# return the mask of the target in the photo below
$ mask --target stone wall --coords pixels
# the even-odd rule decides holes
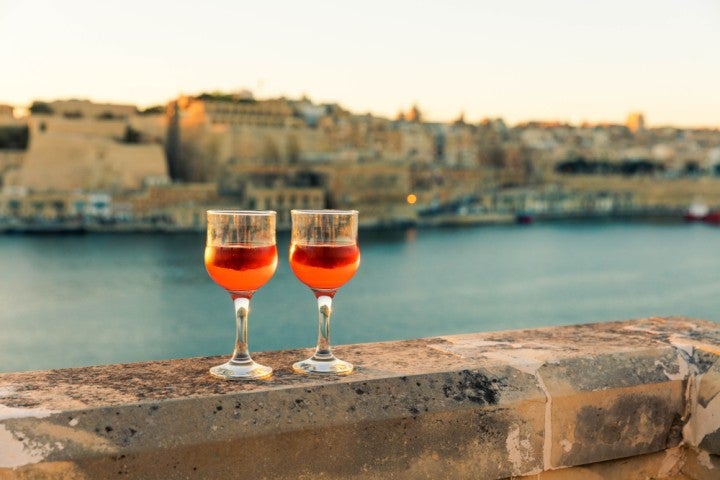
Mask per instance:
[[[119,118],[128,118],[136,114],[137,110],[134,105],[124,104],[97,103],[89,100],[79,99],[71,99],[67,100],[58,100],[48,103],[55,116],[74,115],[79,115],[83,118],[95,118],[108,115]]]
[[[20,169],[7,174],[6,185],[21,186],[38,191],[64,191],[68,192],[78,189],[87,191],[100,190],[110,192],[141,189],[148,178],[168,178],[168,171],[162,146],[155,144],[123,144],[109,138],[76,134],[69,134],[47,131],[33,136]]]
[[[45,134],[68,135],[83,136],[89,139],[99,137],[111,140],[121,139],[125,133],[128,122],[124,119],[100,120],[93,118],[87,118],[69,119],[58,116],[51,116],[37,115],[32,117],[28,123],[31,129],[31,138]]]
[[[19,169],[23,162],[26,155],[26,152],[22,150],[0,150],[0,181],[4,173],[13,169]]]
[[[629,177],[593,175],[553,175],[548,177],[548,181],[553,182],[571,191],[582,192],[626,192],[632,194],[633,203],[639,206],[661,206],[681,209],[685,209],[694,202],[700,201],[714,208],[720,207],[720,178],[714,177],[682,178],[660,178],[652,176],[642,177]]]
[[[289,365],[309,352],[296,350],[256,354],[257,360],[276,368],[273,378],[260,382],[224,382],[211,378],[206,370],[224,358],[199,358],[0,375],[0,479],[193,478],[363,479],[481,478],[486,480],[516,478],[550,480],[585,479],[717,479],[720,475],[720,330],[716,323],[679,318],[653,318],[633,321],[448,336],[424,339],[336,347],[337,354],[357,365],[351,376],[310,377],[292,374]]]

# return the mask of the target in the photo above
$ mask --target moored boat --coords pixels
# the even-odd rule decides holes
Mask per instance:
[[[720,211],[710,211],[702,220],[703,222],[711,224],[720,224]]]
[[[702,222],[715,225],[720,224],[720,210],[711,210],[707,205],[700,203],[693,203],[687,210],[684,215],[685,222]]]
[[[703,221],[707,217],[710,212],[710,210],[708,206],[702,203],[693,203],[686,211],[684,215],[685,221],[693,222],[694,221]]]
[[[533,223],[534,221],[534,216],[530,213],[525,212],[521,212],[516,215],[516,223],[523,225],[528,225]]]

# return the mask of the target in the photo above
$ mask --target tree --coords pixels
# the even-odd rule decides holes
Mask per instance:
[[[138,112],[139,115],[163,114],[166,112],[166,107],[161,105],[155,105],[150,107],[149,107],[139,111]]]
[[[29,110],[33,114],[42,114],[53,115],[54,111],[47,102],[36,101],[32,103]]]
[[[98,115],[97,114],[97,119],[102,120],[112,120],[116,118],[112,111],[104,111],[103,112]]]
[[[78,119],[83,117],[83,113],[78,110],[74,110],[76,111],[67,111],[63,113],[63,117],[70,119]]]
[[[123,143],[132,144],[137,144],[141,142],[142,138],[142,134],[137,130],[133,128],[129,123],[126,127],[125,133],[122,139]]]
[[[29,128],[26,126],[4,126],[0,128],[0,149],[10,149],[23,150],[27,148],[29,137]]]

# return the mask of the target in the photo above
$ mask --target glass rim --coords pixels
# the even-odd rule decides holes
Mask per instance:
[[[309,209],[292,209],[290,214],[303,214],[326,215],[358,215],[360,211],[356,210],[350,210],[328,209],[313,210]]]
[[[255,216],[276,216],[278,212],[271,210],[244,210],[222,209],[211,209],[207,210],[207,214],[211,214],[215,215],[219,214],[232,215]]]

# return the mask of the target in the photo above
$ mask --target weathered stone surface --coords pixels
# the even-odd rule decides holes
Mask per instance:
[[[720,476],[718,473],[720,470],[720,456],[709,454],[708,452],[691,448],[685,448],[685,457],[681,471],[690,478],[694,480],[717,480]]]
[[[687,418],[705,418],[691,408],[695,401],[713,403],[717,395],[716,361],[720,337],[715,323],[674,318],[476,334],[338,347],[338,355],[355,363],[358,371],[346,377],[312,377],[293,374],[288,365],[309,353],[300,350],[256,354],[258,361],[275,367],[275,376],[263,382],[222,382],[210,376],[207,369],[224,358],[200,358],[0,375],[0,478],[101,478],[124,475],[133,478],[220,478],[242,474],[248,478],[472,478],[497,479],[653,453],[679,445]],[[714,449],[713,409],[703,421],[711,430],[685,427],[685,433]]]
[[[339,354],[361,364],[357,374],[345,377],[309,377],[293,375],[285,366],[269,382],[245,383],[219,382],[206,374],[209,367],[222,359],[214,358],[7,375],[0,378],[7,417],[1,423],[10,445],[21,453],[16,459],[1,455],[5,467],[19,467],[41,461],[67,468],[66,461],[73,461],[73,474],[93,478],[120,462],[128,475],[149,478],[182,478],[195,467],[205,479],[229,474],[241,467],[259,478],[265,475],[276,478],[349,477],[400,471],[411,479],[426,471],[449,471],[461,476],[472,471],[486,471],[495,477],[542,469],[536,452],[542,451],[545,397],[532,376],[505,366],[481,367],[426,347],[432,340],[341,348]],[[263,362],[277,362],[278,355],[299,358],[308,352],[283,352],[273,356],[256,355]],[[426,360],[430,368],[419,370],[410,366],[412,361]],[[376,365],[391,365],[395,373],[377,369]],[[185,471],[174,476],[170,469]]]
[[[539,371],[551,399],[551,422],[550,435],[552,447],[551,464],[553,468],[599,462],[610,459],[659,451],[678,444],[681,439],[680,431],[685,410],[683,379],[669,380],[667,370],[678,371],[677,355],[672,347],[638,351],[563,360],[555,364],[546,364]]]
[[[694,478],[681,472],[686,461],[687,453],[683,447],[676,447],[661,452],[630,457],[589,464],[577,467],[571,467],[548,471],[535,475],[505,480],[607,480],[611,479],[624,480],[694,480]]]
[[[684,435],[688,443],[712,454],[720,455],[720,360],[716,360],[706,371],[694,378],[689,387],[690,395],[696,397],[696,401],[692,403],[690,410],[690,417],[684,429]]]

